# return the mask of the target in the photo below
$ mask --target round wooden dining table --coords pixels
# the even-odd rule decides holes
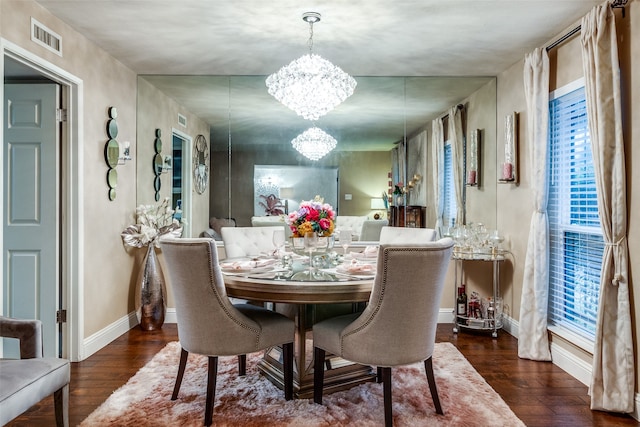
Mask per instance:
[[[329,274],[336,281],[300,280],[286,280],[268,272],[255,274],[223,274],[228,296],[253,301],[273,303],[276,308],[284,307],[290,317],[294,317],[296,325],[294,371],[294,395],[298,398],[311,398],[313,394],[313,341],[312,330],[309,326],[308,318],[318,304],[352,303],[354,312],[363,306],[369,299],[374,280],[372,276],[354,277]],[[375,380],[375,373],[371,367],[352,363],[329,353],[325,362],[325,375],[324,388],[326,393],[347,389],[361,383]],[[265,351],[264,357],[260,362],[258,368],[268,379],[279,387],[283,388],[282,351],[280,347],[274,347]]]
[[[227,294],[232,297],[265,302],[300,304],[343,303],[352,302],[368,302],[373,283],[373,278],[360,279],[356,278],[337,281],[298,281],[277,279],[269,276],[262,277],[249,275],[225,274],[224,277]]]

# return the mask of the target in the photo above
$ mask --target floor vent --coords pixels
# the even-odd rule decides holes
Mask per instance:
[[[186,116],[182,115],[183,114],[178,114],[178,122],[181,126],[186,128],[187,126],[187,120]]]
[[[62,38],[57,34],[33,18],[31,18],[31,40],[62,57]]]

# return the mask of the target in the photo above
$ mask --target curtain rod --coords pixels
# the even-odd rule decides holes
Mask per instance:
[[[577,33],[581,30],[581,25],[577,26],[564,35],[557,40],[553,42],[545,48],[547,52],[556,47]],[[610,5],[611,8],[621,8],[623,18],[625,15],[625,6],[629,0],[614,0]]]
[[[448,111],[444,113],[439,117],[438,118],[443,120],[449,117],[449,113]],[[458,110],[463,110],[464,108],[464,104],[457,104],[456,106]]]
[[[578,25],[578,26],[574,28],[564,35],[557,40],[552,43],[545,48],[547,52],[556,47],[565,41],[570,38],[581,30],[581,25]]]

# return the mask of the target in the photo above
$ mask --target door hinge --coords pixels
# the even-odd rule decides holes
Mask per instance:
[[[56,120],[59,122],[66,122],[67,120],[67,109],[59,108],[56,111]]]
[[[67,321],[67,310],[58,310],[56,313],[56,323],[66,323]]]

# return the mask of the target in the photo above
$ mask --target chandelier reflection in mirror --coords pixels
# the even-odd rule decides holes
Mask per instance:
[[[313,24],[320,21],[321,14],[313,12],[303,13],[303,20],[310,24],[310,36],[308,41],[309,53],[295,60],[283,67],[277,72],[267,77],[266,82],[269,94],[307,120],[316,120],[330,111],[352,95],[357,84],[355,80],[340,68],[318,55],[312,53],[313,41]]]
[[[336,139],[319,128],[314,126],[308,129],[304,132],[296,137],[291,142],[295,149],[309,159],[315,161],[320,159],[335,148],[337,144]]]

